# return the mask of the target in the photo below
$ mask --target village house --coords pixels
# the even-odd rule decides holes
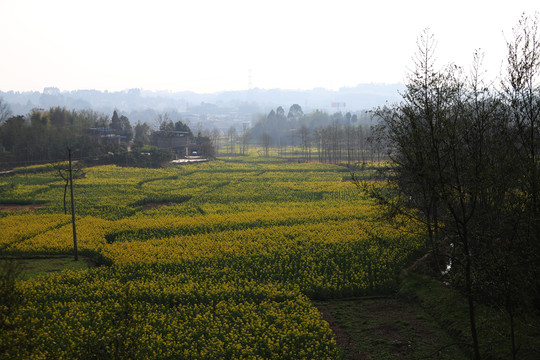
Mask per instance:
[[[100,144],[110,143],[119,145],[125,143],[126,143],[127,136],[119,135],[115,134],[116,129],[104,128],[91,128],[87,130],[91,136],[97,139]]]
[[[193,151],[197,151],[197,145],[193,143],[190,137],[188,132],[181,131],[159,130],[152,133],[152,145],[156,146],[160,148],[164,148],[172,150],[175,154],[179,156],[184,157],[191,155]]]

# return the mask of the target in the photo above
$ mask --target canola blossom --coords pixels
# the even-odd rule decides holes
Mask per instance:
[[[292,359],[338,359],[338,351],[330,329],[310,300],[346,297],[393,291],[396,285],[396,276],[424,243],[415,232],[419,226],[404,218],[398,229],[378,220],[376,208],[347,180],[349,172],[337,165],[216,161],[157,170],[100,166],[84,169],[84,176],[75,181],[77,229],[79,252],[105,265],[88,271],[62,273],[17,282],[22,299],[5,325],[5,335],[0,341],[0,357],[19,359],[74,358],[95,358]],[[71,254],[73,245],[71,216],[63,213],[64,182],[45,168],[25,180],[25,173],[0,179],[0,202],[32,201],[44,203],[36,212],[16,213],[0,212],[2,254],[15,256]]]

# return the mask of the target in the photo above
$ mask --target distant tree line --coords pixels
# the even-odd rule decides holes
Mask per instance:
[[[83,160],[89,163],[116,163],[120,165],[149,166],[157,166],[172,159],[174,155],[172,149],[160,149],[152,146],[152,129],[148,124],[139,122],[133,127],[127,117],[114,111],[110,118],[102,113],[90,110],[69,110],[65,108],[53,107],[47,110],[34,109],[26,116],[12,116],[8,105],[0,97],[0,162],[3,168],[7,168],[37,163],[66,160],[68,147],[72,149],[73,158]],[[210,138],[200,135],[194,136],[189,127],[180,121],[175,124],[168,120],[161,123],[162,130],[171,127],[175,130],[187,132],[190,140],[210,156],[214,155]],[[161,114],[157,120],[167,116]]]
[[[90,132],[90,128],[108,128],[111,120],[103,114],[89,110],[71,111],[58,107],[54,107],[47,110],[34,109],[28,116],[10,116],[0,124],[0,146],[4,149],[3,156],[12,162],[29,163],[66,159],[66,148],[73,147],[73,157],[82,158],[96,156],[119,150],[120,145],[112,141],[97,141]],[[120,129],[124,126],[121,119],[116,116],[114,126]],[[126,128],[126,134],[132,129]]]
[[[379,108],[375,113],[379,121],[375,133],[392,161],[383,174],[397,192],[388,195],[388,189],[361,183],[362,188],[386,207],[388,215],[403,215],[416,218],[424,226],[436,273],[466,296],[468,303],[472,354],[475,359],[488,358],[490,345],[480,342],[482,330],[477,318],[478,304],[484,304],[500,310],[508,329],[501,339],[510,339],[511,344],[507,354],[500,358],[517,359],[521,350],[539,354],[540,349],[524,349],[515,329],[538,325],[529,323],[529,313],[536,320],[540,313],[540,42],[538,31],[538,17],[532,19],[524,15],[514,30],[514,39],[507,43],[508,54],[506,71],[497,87],[482,78],[482,56],[476,52],[470,76],[453,63],[441,69],[436,68],[433,36],[426,30],[419,39],[415,68],[409,75],[402,102],[392,107]]]
[[[225,134],[224,152],[231,154],[247,154],[250,145],[255,145],[261,147],[261,156],[269,157],[271,150],[277,151],[277,155],[281,157],[291,156],[306,161],[316,161],[328,163],[364,163],[368,161],[381,160],[383,154],[378,142],[373,141],[370,123],[371,115],[365,111],[358,114],[337,112],[331,115],[323,111],[318,110],[305,115],[300,105],[294,103],[287,112],[280,106],[265,115],[259,117],[251,127],[244,125],[240,133],[235,127],[230,127]]]

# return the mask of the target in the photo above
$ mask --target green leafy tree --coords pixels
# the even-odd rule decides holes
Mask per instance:
[[[55,126],[57,128],[63,128],[69,125],[69,113],[65,108],[55,107],[51,107],[48,112],[48,116],[50,120],[51,125]]]
[[[289,109],[287,116],[288,119],[293,119],[297,120],[301,119],[304,114],[302,109],[300,105],[296,104],[293,104]]]
[[[27,124],[24,116],[19,115],[17,116],[13,116],[7,119],[1,126],[2,130],[1,134],[2,136],[2,143],[6,150],[12,152],[16,151],[19,145],[21,145],[24,141],[24,136],[26,132]]]
[[[118,115],[116,110],[114,110],[113,113],[110,124],[110,127],[115,130],[122,131],[122,123]]]
[[[138,147],[142,147],[142,146],[150,144],[150,132],[151,130],[147,123],[141,123],[140,121],[135,125],[134,132],[134,145]]]
[[[129,120],[126,116],[122,115],[119,118],[120,126],[121,130],[120,131],[120,135],[122,135],[126,137],[126,141],[128,142],[132,140],[133,138],[133,130]]]
[[[193,138],[194,137],[192,132],[189,126],[181,121],[182,120],[180,120],[175,123],[174,124],[174,130],[177,131],[187,132],[189,138]]]
[[[162,123],[160,126],[159,130],[164,131],[174,131],[175,127],[174,128],[174,124],[171,119],[167,121]]]
[[[285,112],[283,108],[283,107],[280,106],[276,109],[275,116],[279,118],[284,118],[285,116]]]

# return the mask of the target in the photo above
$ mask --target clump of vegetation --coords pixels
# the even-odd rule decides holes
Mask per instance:
[[[434,39],[428,31],[424,32],[418,43],[415,69],[410,73],[403,102],[392,107],[379,108],[374,113],[380,122],[376,130],[392,161],[382,173],[391,186],[384,188],[358,182],[361,187],[387,209],[390,216],[408,216],[418,219],[424,226],[425,235],[431,247],[433,269],[455,288],[463,292],[467,301],[470,342],[474,359],[480,359],[486,351],[480,341],[485,338],[479,318],[479,309],[484,305],[499,309],[506,319],[508,328],[503,337],[511,340],[503,358],[518,358],[525,340],[519,337],[517,329],[526,325],[528,314],[536,318],[539,312],[540,290],[538,283],[540,276],[540,205],[539,163],[540,149],[540,89],[538,83],[540,72],[540,42],[537,20],[524,15],[515,29],[513,41],[508,42],[507,75],[503,78],[501,89],[493,89],[481,77],[481,55],[476,54],[470,78],[458,67],[453,65],[437,70],[434,61]]]

